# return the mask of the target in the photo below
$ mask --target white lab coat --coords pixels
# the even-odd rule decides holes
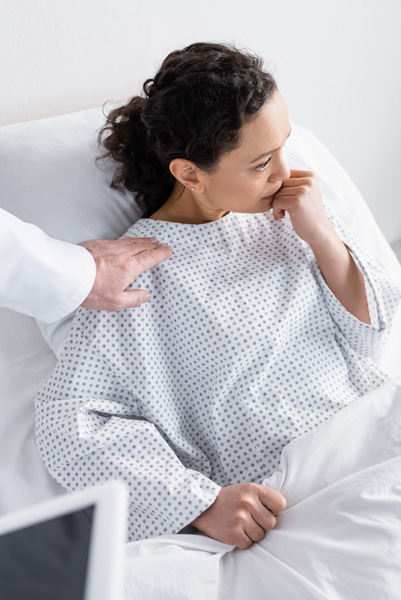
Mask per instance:
[[[85,299],[93,286],[96,274],[96,266],[92,255],[83,247],[50,238],[40,229],[34,225],[22,221],[0,208],[0,305],[31,316],[48,323],[58,320],[75,310]]]

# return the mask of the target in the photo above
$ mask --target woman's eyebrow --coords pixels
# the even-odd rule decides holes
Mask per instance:
[[[256,158],[252,160],[250,164],[252,164],[257,161],[263,158],[264,157],[274,153],[275,152],[280,149],[281,145],[280,147],[274,149],[266,152],[260,155]],[[290,127],[290,131],[286,139],[288,139],[291,134],[292,129]]]

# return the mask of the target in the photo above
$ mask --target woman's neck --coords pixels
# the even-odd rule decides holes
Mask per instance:
[[[185,188],[181,195],[175,187],[173,191],[168,199],[156,212],[151,215],[150,219],[180,223],[185,224],[202,224],[218,220],[228,213],[228,211],[213,207],[210,207],[198,200],[192,192]]]

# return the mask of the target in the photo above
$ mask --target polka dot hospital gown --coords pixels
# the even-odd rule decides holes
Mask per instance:
[[[70,492],[111,478],[125,481],[130,492],[128,540],[178,532],[214,502],[221,486],[250,481],[260,483],[278,467],[281,449],[292,439],[308,431],[363,394],[380,384],[383,378],[367,357],[373,355],[381,344],[399,296],[397,289],[362,253],[341,224],[333,221],[364,273],[372,325],[363,324],[345,310],[325,284],[310,247],[296,236],[288,216],[275,223],[271,212],[256,215],[232,213],[215,222],[193,225],[141,219],[126,233],[135,237],[152,236],[174,248],[174,256],[141,275],[130,287],[146,289],[151,293],[151,301],[140,308],[111,313],[79,309],[57,368],[36,397],[36,436],[42,458],[53,477]]]

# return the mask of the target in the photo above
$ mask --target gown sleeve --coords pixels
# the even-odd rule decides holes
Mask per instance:
[[[186,526],[214,502],[221,488],[201,473],[184,467],[156,426],[140,416],[140,400],[122,384],[118,375],[102,358],[97,351],[79,329],[74,328],[55,371],[40,391],[36,399],[36,436],[40,454],[51,475],[69,492],[112,479],[122,480],[127,486],[129,493],[129,514],[128,537],[129,541],[165,534],[177,533]]]
[[[362,249],[352,234],[340,220],[331,208],[326,206],[326,212],[332,224],[349,251],[358,267],[363,274],[371,324],[363,323],[348,311],[335,296],[327,285],[322,275],[312,250],[306,242],[302,242],[312,273],[320,288],[331,316],[340,333],[353,350],[358,354],[366,358],[375,356],[382,347],[388,336],[396,311],[401,299],[401,290],[389,275],[376,265],[366,252]]]

